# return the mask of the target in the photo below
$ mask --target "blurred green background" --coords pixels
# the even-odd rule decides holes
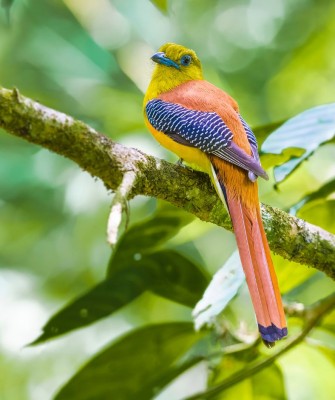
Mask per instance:
[[[7,20],[5,7],[0,11],[0,85],[8,88],[17,87],[24,95],[82,120],[117,141],[174,162],[177,158],[159,146],[145,129],[142,114],[142,99],[153,67],[150,57],[164,42],[177,42],[195,50],[202,61],[206,79],[228,91],[239,103],[242,114],[251,126],[259,126],[287,119],[308,108],[335,101],[335,3],[328,0],[188,0],[184,1],[114,0],[15,0],[10,10],[10,25]],[[109,317],[91,326],[36,347],[23,347],[38,336],[45,321],[66,304],[103,280],[111,252],[105,240],[106,223],[112,198],[101,182],[95,180],[70,161],[0,131],[0,400],[49,400],[85,362],[114,338],[137,327],[159,322],[192,321],[191,308],[148,292]],[[327,328],[320,327],[302,344],[280,359],[276,366],[281,372],[276,390],[266,393],[259,389],[265,381],[245,382],[218,398],[314,400],[328,400],[335,391],[334,370],[335,357],[334,314]],[[275,190],[273,181],[260,183],[261,201],[288,210],[308,194],[316,191],[335,178],[334,142],[320,148]],[[234,251],[235,242],[232,234],[210,224],[194,220],[166,243],[166,248],[175,249],[195,262],[209,276],[219,269]],[[284,298],[309,304],[334,291],[334,284],[321,273],[274,256]],[[335,233],[334,183],[330,190],[300,208],[298,216]],[[207,363],[202,363],[189,371],[167,389],[156,394],[158,400],[177,400],[205,388],[208,377]],[[130,202],[130,219],[131,225],[151,216],[157,206],[155,199],[139,197]],[[241,293],[235,300],[235,313],[253,315],[247,297]],[[299,330],[299,322],[291,321],[292,332]],[[235,369],[231,359],[222,369]]]

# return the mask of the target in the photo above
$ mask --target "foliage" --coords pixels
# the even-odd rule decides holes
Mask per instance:
[[[262,160],[264,167],[270,167],[275,165],[274,171],[274,175],[277,182],[281,182],[317,149],[321,145],[333,140],[334,136],[335,116],[335,104],[327,104],[329,105],[320,106],[306,111],[289,120],[272,133],[262,144],[262,152],[265,154]],[[285,143],[285,149],[282,149],[282,143]]]
[[[259,344],[250,301],[236,263],[229,259],[235,248],[232,234],[196,220],[182,211],[141,197],[130,202],[130,228],[124,227],[116,248],[111,255],[104,234],[111,198],[104,188],[68,161],[0,132],[0,363],[3,399],[106,399],[182,399],[227,381],[236,373],[240,374],[236,382],[216,395],[215,399],[298,399],[327,399],[335,389],[333,380],[334,356],[335,314],[331,312],[291,350],[257,373],[245,374],[251,363],[268,360],[272,353]],[[242,114],[253,125],[262,149],[262,163],[274,169],[275,178],[268,183],[260,182],[262,201],[290,210],[306,220],[334,232],[334,117],[323,112],[334,109],[334,5],[324,1],[225,1],[221,0],[205,1],[85,1],[67,0],[63,1],[1,2],[11,13],[11,28],[7,25],[5,13],[0,16],[0,84],[7,87],[16,86],[26,95],[83,120],[118,141],[171,160],[173,156],[163,151],[147,134],[142,120],[141,101],[150,73],[150,55],[165,41],[176,41],[193,47],[203,60],[206,77],[233,95],[239,102]],[[291,337],[301,334],[309,319],[293,305],[299,301],[305,307],[322,299],[334,290],[334,284],[320,272],[274,257],[284,298],[292,309],[289,327]],[[200,325],[207,326],[197,333],[193,330],[192,310],[202,308]],[[231,290],[223,290],[228,275],[232,281]],[[27,342],[34,342],[35,346],[22,348]],[[280,352],[285,342],[277,346]]]
[[[137,330],[120,339],[104,350],[87,364],[61,391],[55,398],[59,400],[64,399],[70,399],[117,398],[121,399],[142,398],[151,398],[173,379],[185,370],[185,360],[178,362],[181,357],[199,338],[194,333],[192,324],[180,322],[157,325],[153,325]],[[187,367],[193,365],[187,362]],[[129,379],[124,379],[126,375]]]

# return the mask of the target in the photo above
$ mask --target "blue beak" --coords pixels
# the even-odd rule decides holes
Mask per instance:
[[[173,67],[177,69],[180,69],[180,66],[176,63],[167,57],[166,56],[164,52],[156,52],[151,58],[154,62],[160,64],[165,65],[169,67]]]

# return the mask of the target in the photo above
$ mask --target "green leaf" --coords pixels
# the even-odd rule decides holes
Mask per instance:
[[[117,271],[113,276],[102,282],[89,291],[66,306],[52,317],[43,328],[43,333],[32,344],[38,344],[71,331],[88,325],[115,312],[132,301],[145,291],[149,290],[161,296],[189,307],[193,307],[196,301],[200,298],[208,283],[208,279],[201,269],[185,257],[173,250],[164,250],[145,256],[139,260],[131,260],[128,267]]]
[[[285,387],[281,370],[275,365],[271,365],[257,374],[256,374],[251,378],[242,380],[241,382],[225,390],[214,399],[219,400],[235,399],[240,398],[244,400],[252,400],[256,399],[267,400],[283,400],[287,399],[285,391]],[[240,363],[240,369],[247,366],[247,363],[244,364]]]
[[[60,391],[55,397],[55,400],[68,400],[115,399],[119,400],[140,399],[151,399],[180,372],[176,367],[181,356],[197,341],[202,337],[194,332],[191,323],[170,323],[168,324],[151,325],[131,332],[120,338],[98,354],[71,379]]]
[[[250,400],[254,400],[251,382],[250,378],[242,381],[234,386],[224,390],[219,394],[215,396],[215,400],[230,400],[237,399]]]
[[[325,348],[329,350],[332,354],[332,360],[335,361],[335,335],[334,331],[329,330],[322,326],[322,327],[315,327],[309,335],[308,343],[311,344],[316,347],[321,348]]]
[[[141,294],[147,289],[147,280],[144,275],[146,271],[129,268],[126,270],[121,271],[111,279],[105,280],[86,293],[67,305],[53,316],[49,320],[42,329],[43,332],[31,345],[39,344],[68,332],[88,325],[115,312],[125,305],[129,303]]]
[[[168,6],[168,4],[167,0],[150,0],[163,14],[167,14]]]
[[[151,262],[147,268],[147,274],[150,278],[149,289],[156,294],[186,306],[193,307],[205,290],[208,283],[208,277],[201,269],[188,259],[174,250],[163,250],[159,252],[151,254],[148,258]]]
[[[263,168],[267,169],[272,167],[276,165],[287,165],[284,163],[289,163],[290,161],[291,160],[297,158],[301,156],[305,153],[305,150],[300,148],[293,148],[289,147],[282,150],[283,151],[279,154],[265,153],[261,153],[261,161]]]
[[[207,276],[199,267],[185,257],[173,250],[157,250],[160,246],[177,233],[186,224],[193,220],[193,216],[181,210],[163,205],[153,217],[135,225],[125,232],[119,241],[109,264],[109,274],[107,279],[66,306],[52,317],[42,329],[43,333],[31,344],[38,344],[71,331],[88,325],[115,312],[135,299],[145,291],[149,290],[163,297],[187,306],[192,307],[202,294],[208,282]]]
[[[264,157],[266,166],[275,165],[274,174],[277,182],[282,182],[305,160],[321,145],[333,139],[335,132],[335,103],[332,103],[310,109],[297,115],[286,122],[279,128],[272,133],[264,142],[262,146],[262,153],[272,153],[267,159]]]
[[[120,238],[110,260],[107,274],[111,277],[116,270],[127,267],[134,260],[140,260],[146,254],[154,252],[158,248],[162,246],[165,242],[177,234],[181,228],[191,222],[195,218],[190,214],[173,207],[164,206],[156,212],[154,216],[146,220],[131,226]]]
[[[327,277],[320,271],[317,271],[309,277],[305,277],[305,280],[298,285],[291,289],[285,296],[288,301],[292,301],[310,304],[314,302],[320,301],[320,298],[323,298],[331,294],[334,290],[334,283],[331,278]]]
[[[317,273],[317,270],[309,267],[297,264],[291,261],[285,259],[278,255],[273,255],[272,259],[276,268],[276,273],[279,283],[280,290],[282,294],[288,295],[292,301],[297,300],[289,295],[291,291],[295,291],[303,285],[314,275]]]
[[[251,380],[253,389],[253,399],[272,400],[284,400],[287,398],[283,376],[281,369],[275,364],[264,369],[259,373],[254,375]]]
[[[217,271],[213,277],[202,298],[196,305],[193,311],[193,315],[195,322],[196,329],[199,329],[205,325],[211,326],[215,323],[216,319],[226,307],[230,301],[234,298],[242,284],[244,283],[245,277],[240,260],[238,252],[236,250],[221,269]]]
[[[233,399],[240,398],[244,400],[262,399],[263,400],[286,400],[286,396],[284,382],[282,373],[280,369],[277,365],[271,365],[251,377],[246,373],[244,378],[224,390],[214,398],[218,400]],[[209,383],[210,387],[220,384],[227,380],[234,374],[244,370],[250,362],[262,359],[257,348],[250,347],[245,349],[225,354],[219,364],[215,367],[214,372],[210,378]]]
[[[326,198],[335,191],[335,179],[333,179],[322,186],[316,191],[308,194],[302,199],[294,205],[289,209],[290,214],[296,215],[299,210],[305,205],[310,202],[320,199],[324,199]]]

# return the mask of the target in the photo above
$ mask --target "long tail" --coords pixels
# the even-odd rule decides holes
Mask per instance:
[[[272,347],[275,341],[287,336],[287,326],[277,279],[271,258],[269,246],[265,234],[261,217],[259,203],[255,205],[253,209],[244,205],[243,200],[230,196],[226,191],[225,195],[232,221],[240,256],[252,301],[255,311],[260,333],[264,342],[268,347]]]

